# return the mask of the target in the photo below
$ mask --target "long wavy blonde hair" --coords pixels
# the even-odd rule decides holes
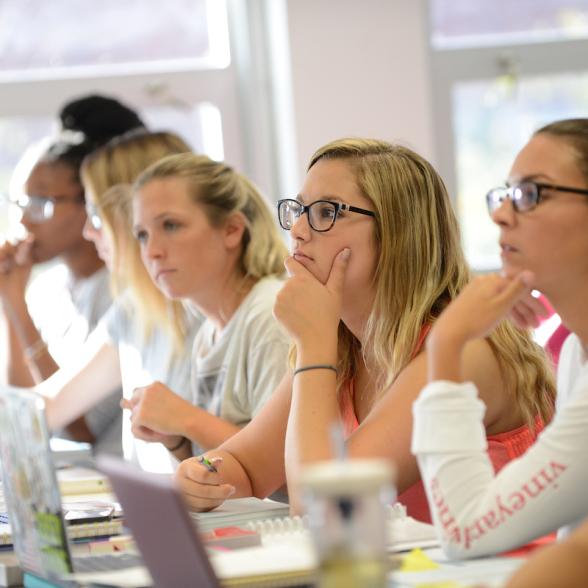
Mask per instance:
[[[259,279],[271,275],[282,275],[284,271],[284,260],[287,255],[287,249],[279,233],[276,220],[270,211],[268,203],[251,181],[223,162],[217,162],[204,155],[190,154],[168,156],[149,168],[139,176],[133,187],[135,192],[150,181],[171,178],[181,179],[185,182],[191,199],[202,206],[212,226],[220,226],[233,212],[242,214],[246,227],[241,242],[241,250],[237,271],[245,278]]]
[[[133,309],[143,330],[144,337],[148,339],[157,327],[170,335],[176,353],[184,349],[187,326],[185,320],[186,312],[181,302],[168,300],[153,283],[141,259],[139,245],[132,235],[132,196],[131,185],[144,169],[168,155],[190,152],[190,147],[183,139],[171,132],[152,132],[145,130],[137,130],[121,135],[95,151],[84,159],[81,169],[81,178],[87,193],[91,197],[102,220],[103,228],[109,235],[113,244],[113,270],[111,274],[111,287],[115,297],[127,291]]]
[[[373,373],[379,374],[376,387],[383,393],[418,352],[422,342],[423,330],[435,320],[443,309],[461,290],[470,279],[470,273],[460,243],[459,227],[443,181],[430,163],[408,148],[377,140],[350,138],[334,141],[317,150],[310,160],[308,170],[322,159],[342,159],[348,162],[355,175],[357,184],[376,212],[374,237],[378,252],[374,281],[375,295],[373,307],[367,322],[364,348],[341,321],[339,328],[339,388],[342,394],[356,372],[359,361],[364,361]],[[533,426],[538,414],[546,421],[551,417],[555,390],[553,378],[542,349],[532,341],[530,335],[504,322],[487,338],[499,362],[505,382],[513,391],[527,423]]]

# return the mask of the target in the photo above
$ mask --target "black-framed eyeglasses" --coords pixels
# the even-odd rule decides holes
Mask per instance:
[[[97,231],[101,230],[103,226],[102,218],[96,206],[91,202],[86,201],[86,214],[89,222],[92,228]]]
[[[83,204],[83,198],[79,196],[66,196],[59,198],[22,194],[15,201],[17,206],[21,209],[23,214],[32,222],[39,224],[49,221],[55,215],[55,206],[59,204],[70,202],[79,203]]]
[[[327,200],[318,200],[308,205],[304,205],[296,199],[280,199],[277,204],[279,222],[282,228],[286,230],[291,230],[295,222],[302,214],[307,213],[310,227],[317,232],[325,232],[331,229],[334,225],[341,211],[346,211],[358,213],[368,216],[375,217],[375,213],[372,211],[341,203]]]
[[[514,210],[522,213],[530,211],[536,207],[541,201],[543,190],[550,190],[588,195],[588,189],[582,189],[529,181],[525,181],[506,187],[501,187],[495,188],[489,191],[486,196],[487,205],[490,216],[501,206],[505,199],[509,199],[512,203]]]

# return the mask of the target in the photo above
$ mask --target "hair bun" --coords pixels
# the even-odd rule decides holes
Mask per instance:
[[[133,129],[146,127],[143,122],[135,111],[113,98],[99,95],[88,95],[69,102],[62,108],[59,114],[62,129],[83,133],[88,140],[98,145],[106,142],[112,138]]]

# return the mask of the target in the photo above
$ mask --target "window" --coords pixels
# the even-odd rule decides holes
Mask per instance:
[[[44,74],[55,79],[56,75],[70,76],[103,71],[108,75],[126,69],[134,73],[142,67],[150,71],[163,67],[167,70],[181,68],[224,67],[229,64],[228,30],[224,2],[208,2],[204,0],[168,0],[162,3],[151,0],[101,0],[99,10],[92,8],[88,19],[89,4],[78,0],[60,0],[56,2],[45,2],[38,0],[1,0],[0,5],[0,70],[4,79],[29,78]]]
[[[150,128],[172,130],[184,137],[195,149],[217,159],[227,158],[239,168],[243,162],[241,128],[238,116],[237,77],[231,62],[229,47],[229,21],[224,0],[168,0],[164,3],[153,0],[101,0],[99,10],[92,9],[92,17],[88,18],[88,3],[75,0],[61,0],[56,3],[39,0],[0,0],[0,80],[3,84],[3,98],[0,107],[0,194],[7,194],[13,168],[27,147],[55,130],[57,124],[55,118],[60,106],[72,98],[86,94],[97,93],[114,96],[135,107]],[[7,235],[9,219],[6,203],[0,199],[0,234]]]
[[[487,216],[484,197],[487,191],[505,180],[514,156],[536,128],[559,118],[586,116],[588,91],[588,0],[565,2],[550,0],[500,0],[490,3],[479,0],[430,0],[432,69],[437,147],[439,168],[455,201],[462,228],[464,246],[469,262],[478,270],[496,269],[499,265],[497,230]]]

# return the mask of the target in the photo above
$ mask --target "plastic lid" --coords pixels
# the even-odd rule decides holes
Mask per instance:
[[[316,494],[325,495],[358,495],[377,490],[387,485],[393,485],[395,469],[391,462],[383,459],[350,459],[335,461],[324,461],[309,465],[304,468],[301,475],[301,485]]]

